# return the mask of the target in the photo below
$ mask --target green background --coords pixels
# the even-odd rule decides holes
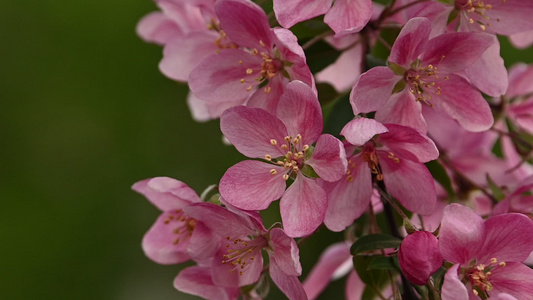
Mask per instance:
[[[187,86],[167,79],[159,73],[157,66],[161,56],[161,48],[141,41],[135,34],[136,23],[142,16],[156,9],[151,0],[65,1],[51,0],[29,1],[3,1],[0,11],[0,136],[2,145],[0,149],[0,299],[188,299],[172,288],[172,282],[180,268],[176,266],[160,266],[145,258],[140,247],[141,237],[160,213],[142,197],[131,191],[130,187],[135,181],[154,176],[169,176],[182,180],[199,192],[209,185],[216,183],[227,168],[244,157],[222,143],[217,121],[198,123],[193,121],[185,103]],[[334,234],[325,241],[323,237],[312,237],[301,251],[305,274],[321,252],[331,241],[343,239],[341,234]],[[532,51],[516,51],[505,54],[515,60],[533,61]],[[326,298],[343,295],[343,282],[336,282]]]

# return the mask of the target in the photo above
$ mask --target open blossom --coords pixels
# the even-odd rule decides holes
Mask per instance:
[[[279,228],[265,229],[259,214],[250,212],[234,212],[210,203],[198,203],[185,208],[186,213],[201,222],[214,233],[212,238],[219,241],[219,247],[210,264],[213,285],[223,287],[240,287],[257,283],[263,271],[263,263],[262,250],[266,250],[270,258],[269,263],[269,274],[276,285],[292,300],[303,300],[307,299],[304,289],[297,277],[301,274],[301,266],[299,260],[299,251],[295,241],[289,237]],[[177,284],[183,286],[177,278]]]
[[[257,5],[250,1],[242,0],[222,0],[217,2],[215,8],[221,29],[230,40],[239,47],[224,50],[206,57],[201,63],[194,68],[189,77],[189,82],[191,90],[197,98],[210,103],[225,103],[230,102],[234,105],[245,104],[249,106],[260,107],[275,113],[279,98],[283,92],[287,83],[292,80],[299,80],[314,88],[314,79],[306,63],[304,52],[298,44],[296,36],[286,29],[280,28],[271,29],[265,12]]]
[[[339,231],[343,230],[348,226],[366,210],[370,202],[373,191],[372,176],[378,181],[383,181],[390,194],[400,202],[407,210],[426,215],[432,213],[436,202],[436,192],[432,176],[423,163],[436,159],[438,155],[438,151],[434,143],[424,135],[412,128],[394,124],[381,124],[373,119],[359,118],[349,122],[341,132],[348,142],[354,145],[361,146],[361,150],[349,157],[348,164],[348,170],[342,179],[333,183],[326,183],[329,201],[325,219],[325,224],[330,230]],[[379,134],[374,140],[372,137]]]
[[[472,86],[466,79],[456,74],[474,62],[494,41],[492,36],[482,33],[450,33],[440,35],[430,40],[431,24],[426,18],[415,18],[407,22],[394,44],[388,61],[389,67],[376,67],[363,74],[353,88],[350,97],[351,104],[355,114],[376,111],[376,120],[386,123],[394,123],[414,127],[425,132],[425,122],[421,113],[421,105],[425,104],[436,110],[453,118],[464,128],[470,131],[482,131],[488,129],[493,123],[493,118],[488,104],[477,89]]]
[[[184,208],[193,203],[197,203],[201,201],[196,192],[180,181],[166,177],[156,177],[137,182],[133,185],[132,189],[139,193],[144,195],[150,202],[163,212],[145,235],[142,242],[142,247],[147,257],[160,264],[176,264],[189,260],[190,258],[201,259],[213,253],[215,249],[215,245],[206,237],[207,229],[185,213]]]
[[[318,181],[317,176],[326,181],[338,181],[346,171],[346,161],[344,149],[341,142],[331,135],[321,134],[323,129],[321,108],[315,95],[309,86],[299,81],[293,81],[287,85],[287,89],[280,100],[277,112],[277,117],[262,109],[239,106],[226,110],[221,118],[221,130],[238,151],[249,157],[266,160],[245,160],[233,166],[225,173],[220,182],[220,193],[228,203],[244,210],[263,210],[269,207],[271,202],[281,197],[280,209],[284,228],[288,235],[293,237],[304,236],[313,232],[323,221],[327,204],[326,193]],[[286,191],[286,183],[291,177],[294,181]],[[316,147],[312,146],[316,141]]]
[[[505,293],[518,299],[533,299],[533,270],[521,263],[533,252],[533,221],[524,215],[514,213],[497,215],[484,220],[467,207],[457,204],[451,204],[445,209],[441,226],[439,240],[440,251],[445,260],[454,263],[454,266],[447,271],[442,290],[442,300],[468,299],[485,299],[490,296]]]
[[[372,0],[336,0],[332,7],[333,0],[273,0],[273,6],[276,17],[281,25],[287,29],[298,23],[312,18],[321,15],[325,14],[324,22],[330,26],[336,34],[337,38],[351,33],[358,32],[368,23],[372,15]]]

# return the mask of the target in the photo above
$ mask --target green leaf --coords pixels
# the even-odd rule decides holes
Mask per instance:
[[[443,166],[436,160],[435,160],[425,163],[425,164],[428,169],[435,180],[441,184],[446,191],[451,201],[455,201],[456,197],[455,192],[452,186],[451,180]]]
[[[320,177],[310,165],[306,164],[306,166],[305,164],[301,170],[302,174],[309,178],[320,178]]]
[[[341,52],[337,50],[324,41],[321,40],[315,43],[307,49],[305,50],[306,60],[311,71],[314,74],[322,70],[334,62],[340,56]]]
[[[379,234],[371,234],[362,237],[355,242],[351,247],[351,254],[356,255],[360,253],[372,250],[375,250],[387,248],[395,248],[399,246],[402,241],[395,237],[387,235]]]
[[[377,257],[368,264],[368,269],[371,270],[394,270],[399,271],[399,268],[394,258],[393,257],[389,257],[379,256],[381,257]]]
[[[345,94],[344,96],[335,101],[332,107],[328,110],[328,114],[325,118],[324,133],[328,133],[338,137],[341,130],[348,122],[352,120],[354,116],[353,111],[351,105],[349,101],[349,94]]]
[[[394,73],[394,74],[398,75],[403,76],[406,71],[404,68],[397,64],[389,61],[387,61],[387,65]]]
[[[368,285],[373,286],[377,288],[383,283],[388,280],[387,275],[387,270],[370,270],[369,267],[370,263],[376,258],[368,256],[361,256],[355,255],[353,259],[354,268],[362,281]]]
[[[487,172],[486,177],[487,181],[491,190],[493,196],[499,201],[503,200],[505,197],[505,195],[502,190],[492,179],[488,173]]]

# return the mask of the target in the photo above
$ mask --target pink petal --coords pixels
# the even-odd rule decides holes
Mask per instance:
[[[430,40],[427,46],[427,50],[421,55],[421,65],[425,66],[429,65],[438,66],[438,71],[449,73],[456,72],[462,70],[471,65],[491,46],[498,41],[491,35],[486,33],[476,32],[454,32],[440,35]]]
[[[327,197],[325,191],[314,179],[309,179],[299,173],[295,180],[281,198],[280,207],[281,216],[286,234],[291,237],[300,237],[309,235],[321,224],[324,218],[327,207]]]
[[[388,157],[389,153],[379,150],[377,152],[383,173],[385,185],[392,196],[398,200],[404,207],[410,211],[424,215],[429,215],[434,211],[436,203],[436,192],[433,178],[427,168],[423,164],[399,157],[398,164]]]
[[[274,28],[272,30],[277,40],[275,43],[277,48],[280,52],[282,60],[286,60],[296,65],[302,66],[306,64],[306,60],[304,51],[298,42],[298,39],[290,30],[282,28]],[[302,81],[309,85],[308,81],[299,79]],[[297,77],[293,79],[298,79]]]
[[[303,284],[304,288],[309,299],[316,299],[329,283],[337,269],[343,265],[347,261],[351,260],[350,248],[348,244],[344,242],[340,242],[329,246],[321,255],[318,261],[308,275]]]
[[[313,153],[310,159],[306,161],[306,164],[312,166],[314,170],[320,177],[322,179],[329,182],[333,182],[339,180],[346,172],[347,167],[346,154],[342,143],[336,138],[328,134],[322,134],[317,142]]]
[[[533,43],[533,30],[529,30],[531,31],[527,31],[514,34],[510,35],[509,38],[511,42],[511,44],[520,49],[524,49],[532,45]]]
[[[265,45],[264,48],[271,49],[272,47],[271,33],[268,18],[262,8],[253,2],[244,0],[220,0],[216,2],[215,10],[223,29],[231,41],[241,46],[251,48],[257,48],[262,47],[261,42]]]
[[[478,261],[488,263],[491,258],[496,258],[500,261],[514,261],[521,262],[525,260],[533,250],[533,221],[524,215],[512,213],[513,214],[505,214],[491,217],[485,221],[485,227],[486,237],[482,248],[478,256]]]
[[[372,176],[366,162],[362,160],[361,155],[356,155],[349,159],[350,180],[348,176],[341,178],[338,182],[325,185],[328,193],[328,205],[324,222],[328,229],[335,231],[341,231],[352,224],[354,220],[363,214],[367,209],[371,199],[372,193]]]
[[[216,102],[200,100],[194,94],[190,92],[187,97],[187,103],[192,115],[193,119],[198,122],[204,122],[213,119],[219,118],[224,111],[230,107],[237,106],[242,104],[242,100],[234,101]]]
[[[385,124],[388,132],[383,133],[378,137],[376,141],[382,144],[400,157],[406,158],[418,162],[424,163],[438,158],[439,152],[435,144],[430,138],[413,128],[395,124]]]
[[[160,63],[159,66],[160,71],[166,76],[172,79],[185,82],[188,81],[190,72],[206,57],[212,54],[215,54],[218,48],[214,43],[218,36],[210,31],[201,31],[199,32],[193,32],[182,38],[173,40],[166,44],[163,53],[163,58]]]
[[[237,149],[241,153],[249,157],[265,159],[265,155],[270,155],[274,158],[285,154],[280,147],[287,135],[287,130],[285,126],[279,119],[262,109],[238,106],[226,110],[222,115],[220,123],[221,130],[224,135]],[[277,144],[273,145],[271,140],[275,140]]]
[[[362,56],[363,49],[361,43],[358,44],[341,53],[341,54],[335,62],[316,74],[316,78],[317,82],[323,82],[331,84],[338,92],[346,91],[353,86],[357,79],[360,75],[362,70],[362,65],[361,63],[363,55]]]
[[[397,82],[403,79],[399,76],[394,74],[392,70],[387,67],[375,67],[362,74],[352,89],[350,96],[350,101],[354,114],[365,113],[375,111],[382,107],[391,96],[393,89]]]
[[[286,183],[282,177],[286,172],[285,168],[275,165],[258,161],[247,160],[240,162],[228,169],[221,179],[219,187],[220,193],[225,200],[232,205],[241,209],[248,210],[262,210],[267,209],[271,202],[280,198],[285,191]],[[274,175],[269,172],[276,169],[277,174]]]
[[[196,192],[182,182],[168,177],[153,177],[155,178],[146,179],[135,183],[132,187],[133,190],[144,195],[147,199],[161,211],[167,211],[180,209],[189,204],[192,203],[201,201]]]
[[[174,280],[174,287],[182,292],[194,295],[210,300],[235,300],[240,294],[240,290],[237,288],[226,288],[214,285],[211,276],[211,269],[207,267],[197,266],[193,266],[182,270]]]
[[[393,46],[388,60],[401,66],[409,70],[411,64],[417,60],[419,55],[426,49],[431,31],[431,22],[425,18],[413,18],[408,21],[402,29]]]
[[[289,300],[306,300],[308,299],[304,289],[302,285],[296,276],[292,276],[285,273],[282,270],[275,260],[272,260],[270,263],[269,273],[272,280],[281,291],[286,295]]]
[[[211,265],[213,282],[217,285],[227,287],[241,287],[253,284],[259,280],[263,266],[263,258],[261,254],[261,249],[256,249],[249,254],[248,258],[253,257],[253,260],[249,260],[249,263],[246,264],[245,268],[241,268],[240,264],[233,265],[232,263],[222,263],[227,259],[224,255],[228,254],[226,246],[222,246],[214,257]]]
[[[273,8],[278,21],[284,28],[289,28],[302,21],[324,14],[331,6],[332,0],[273,0]]]
[[[152,42],[161,45],[163,45],[169,41],[179,37],[183,35],[182,30],[170,19],[164,14],[160,12],[152,12],[141,19],[137,25],[136,30],[137,34],[144,40],[148,42]]]
[[[509,71],[509,86],[506,94],[509,98],[513,98],[517,96],[525,95],[533,92],[533,85],[530,83],[533,82],[533,65],[527,65],[522,63],[513,66]]]
[[[317,97],[310,87],[301,81],[293,81],[286,85],[286,89],[279,102],[277,110],[277,116],[285,125],[290,136],[295,137],[300,133],[302,137],[301,144],[312,145],[318,138],[322,132],[323,126],[322,113],[320,105]]]
[[[420,102],[416,101],[406,88],[404,91],[392,95],[389,101],[388,101],[380,108],[376,111],[375,118],[378,121],[382,123],[392,123],[412,127],[417,129],[423,133],[427,133],[427,124],[422,114],[422,110]]]
[[[490,281],[494,288],[492,292],[493,294],[504,293],[513,296],[518,299],[529,300],[533,299],[533,269],[521,263],[513,262],[508,262],[505,267],[499,267],[493,270],[490,279]]]
[[[425,285],[433,274],[439,269],[443,262],[443,258],[439,251],[438,240],[432,233],[425,231],[415,231],[414,233],[407,236],[402,242],[398,251],[398,256],[399,264],[403,274],[412,283],[418,285]]]
[[[487,102],[477,90],[469,84],[466,80],[459,76],[454,74],[448,74],[449,80],[441,80],[436,83],[442,89],[440,95],[433,94],[433,103],[435,108],[440,110],[454,119],[465,129],[469,131],[476,132],[484,131],[490,128],[494,122],[491,110]]]
[[[487,21],[484,17],[479,16],[478,18],[484,23],[489,23],[490,25],[486,27],[491,31],[501,35],[508,35],[533,29],[533,20],[530,15],[533,15],[533,7],[530,2],[519,0],[506,0],[505,2],[497,0],[489,0],[484,1],[485,5],[489,4],[493,5],[491,10],[486,10],[485,15],[491,19]]]
[[[460,264],[455,264],[446,272],[442,289],[442,300],[450,300],[469,299],[468,292],[464,284],[460,280],[458,276],[458,269],[460,266]]]
[[[444,210],[443,218],[441,224],[441,228],[439,232],[439,244],[441,253],[446,260],[454,263],[463,264],[468,263],[477,256],[482,245],[485,232],[484,222],[482,218],[476,214],[470,209],[464,206],[457,204],[449,204]]]
[[[471,83],[486,94],[496,97],[506,93],[508,86],[508,82],[507,71],[505,67],[504,62],[500,55],[500,44],[496,40],[495,43],[484,52],[481,57],[466,69],[466,74]]]
[[[262,60],[259,56],[255,56],[241,49],[226,49],[217,54],[213,54],[203,59],[189,74],[189,86],[192,92],[199,98],[206,101],[222,102],[229,101],[239,101],[244,104],[250,95],[254,92],[258,84],[256,77],[261,68]],[[251,74],[247,74],[248,69],[254,70]],[[240,82],[243,78],[244,83]],[[249,89],[250,85],[253,88]]]
[[[181,215],[174,212],[165,212],[159,216],[159,217],[143,238],[142,243],[143,250],[146,256],[156,263],[168,265],[169,264],[176,264],[184,262],[190,259],[190,258],[186,251],[190,240],[183,235],[174,234],[174,230],[184,225],[184,222],[177,220],[171,220],[169,223],[170,217],[178,219]],[[180,242],[175,244],[176,239],[180,239]]]
[[[355,271],[351,271],[349,274],[346,284],[345,288],[346,300],[361,300],[366,286],[359,277]]]
[[[276,113],[280,98],[284,92],[287,79],[287,78],[280,76],[275,76],[269,80],[267,84],[260,89],[257,89],[250,97],[246,105],[250,107],[262,108],[273,115],[276,115]]]
[[[326,14],[323,21],[330,26],[334,30],[336,37],[341,37],[352,33],[359,32],[368,22],[372,16],[373,9],[372,0],[336,0],[333,6]]]
[[[198,222],[195,227],[193,235],[190,237],[189,244],[187,248],[187,253],[194,261],[199,262],[208,262],[215,254],[220,246],[220,239],[214,238],[213,233],[204,223]]]
[[[344,136],[349,143],[354,145],[361,146],[367,142],[375,136],[373,135],[384,133],[388,131],[386,127],[380,123],[372,119],[364,118],[356,118],[345,125],[340,134]]]
[[[270,242],[269,244],[273,252],[271,253],[270,258],[275,261],[280,269],[286,274],[290,276],[300,276],[302,271],[299,255],[299,250],[297,245],[295,241],[284,233],[281,229],[277,228],[273,228],[270,232]]]

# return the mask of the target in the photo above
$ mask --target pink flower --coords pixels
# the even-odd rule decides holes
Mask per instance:
[[[189,260],[190,258],[201,259],[213,253],[215,249],[215,245],[206,237],[209,233],[205,227],[189,216],[184,211],[184,207],[201,201],[197,194],[183,182],[167,177],[156,177],[137,182],[131,188],[137,192],[144,195],[150,202],[163,212],[143,238],[142,247],[147,257],[160,264],[176,264]]]
[[[192,266],[182,270],[174,280],[174,287],[178,290],[182,292],[198,296],[210,300],[237,300],[241,295],[240,289],[237,287],[228,287],[218,286],[214,284],[211,274],[211,268],[206,266]]]
[[[438,240],[432,233],[425,231],[417,231],[405,237],[400,246],[398,252],[398,257],[400,268],[407,279],[414,284],[419,285],[425,285],[431,276],[433,274],[439,269],[442,264],[443,260],[442,256],[439,251]]]
[[[279,22],[284,28],[289,28],[302,21],[307,20],[320,15],[325,14],[324,21],[336,32],[336,37],[340,37],[351,33],[358,32],[368,23],[372,15],[372,0],[336,0],[332,7],[333,0],[273,0],[274,11]]]
[[[279,98],[290,80],[300,80],[310,86],[314,87],[314,79],[306,63],[304,52],[298,44],[296,36],[288,30],[280,28],[271,29],[265,12],[257,5],[250,1],[240,0],[222,0],[217,2],[215,9],[221,28],[229,39],[240,47],[235,49],[227,49],[207,57],[198,65],[194,68],[189,77],[189,86],[196,97],[207,102],[221,104],[230,102],[234,105],[246,104],[250,106],[263,108],[271,112],[275,112]]]
[[[485,299],[490,296],[505,293],[519,299],[533,299],[533,270],[521,263],[529,256],[533,248],[533,221],[521,214],[506,214],[490,217],[485,221],[468,208],[457,204],[451,204],[445,209],[440,231],[439,243],[441,253],[446,260],[455,264],[446,274],[442,291],[442,300],[463,299]],[[462,283],[466,281],[466,286]]]
[[[297,277],[301,274],[301,266],[299,260],[299,250],[294,240],[286,235],[281,229],[277,228],[266,230],[263,225],[259,214],[250,212],[231,211],[210,203],[198,203],[185,208],[186,213],[200,221],[218,237],[219,247],[212,260],[211,267],[212,281],[216,286],[225,287],[240,287],[256,283],[260,278],[263,268],[262,249],[266,250],[270,258],[270,275],[275,284],[292,300],[307,299],[305,292]]]
[[[400,202],[407,210],[426,215],[432,213],[436,202],[436,193],[433,178],[423,163],[438,158],[438,150],[431,140],[413,128],[392,124],[383,125],[372,119],[358,118],[351,121],[342,129],[341,133],[349,143],[363,147],[360,151],[350,157],[348,161],[348,171],[340,181],[326,184],[329,202],[325,218],[325,224],[330,230],[337,231],[343,230],[348,226],[366,210],[370,202],[373,190],[372,177],[375,176],[376,181],[383,181],[390,194]],[[380,135],[373,140],[376,134]]]
[[[470,131],[481,131],[489,129],[493,123],[492,113],[488,104],[479,92],[465,79],[455,73],[463,70],[477,60],[486,49],[494,43],[494,36],[482,33],[450,33],[440,35],[430,40],[431,24],[426,18],[415,18],[407,22],[394,44],[388,61],[389,67],[376,67],[363,74],[353,88],[350,98],[354,114],[376,111],[375,119],[381,122],[394,123],[414,127],[425,132],[425,121],[421,114],[421,104],[425,104],[453,118],[464,128]]]
[[[288,235],[293,237],[309,235],[323,222],[327,204],[326,192],[316,180],[318,176],[326,181],[337,181],[346,171],[346,161],[344,149],[341,142],[331,135],[321,134],[323,126],[321,109],[317,99],[310,87],[300,81],[293,81],[287,85],[286,91],[281,97],[277,111],[277,117],[262,109],[239,106],[226,110],[221,117],[221,130],[238,151],[249,157],[263,159],[267,161],[249,160],[243,161],[233,166],[225,173],[220,182],[220,193],[228,203],[244,210],[265,210],[273,200],[281,198],[280,209],[284,228]],[[289,178],[295,180],[285,192],[286,183]],[[316,141],[316,147],[312,146]]]

